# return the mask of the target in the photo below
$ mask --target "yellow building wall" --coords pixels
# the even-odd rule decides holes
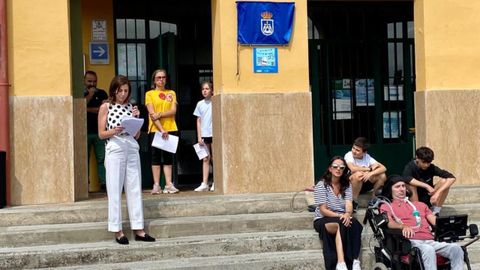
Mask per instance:
[[[74,138],[85,138],[85,134],[81,134],[85,129],[79,128],[78,123],[85,123],[84,113],[75,117],[75,111],[85,107],[85,100],[75,100],[72,95],[72,73],[70,19],[71,0],[8,0],[7,5],[8,35],[8,70],[10,85],[10,114],[11,174],[10,183],[11,205],[69,202],[88,197],[88,192],[83,172],[87,169],[78,159],[75,148],[85,148],[83,140]]]
[[[83,48],[85,63],[85,70],[94,70],[97,74],[98,84],[98,88],[104,89],[108,94],[108,90],[111,79],[115,76],[115,63],[114,40],[113,2],[113,0],[104,0],[100,1],[96,0],[81,0],[82,20],[82,26]],[[107,41],[109,45],[109,65],[101,64],[90,64],[89,57],[89,44],[92,40],[92,20],[106,20],[107,24]]]
[[[480,1],[433,0],[415,0],[415,38],[417,69],[417,91],[429,90],[480,89],[480,70],[479,66],[480,60],[480,36],[478,35],[480,23]]]
[[[480,1],[431,0],[414,0],[415,39],[417,91],[415,95],[415,118],[417,146],[429,146],[435,151],[435,164],[452,172],[457,178],[456,185],[467,184],[480,184],[480,173],[478,166],[480,162],[480,129],[475,128],[480,121],[480,69],[478,65],[480,61],[480,38],[478,34],[480,30]]]
[[[10,95],[15,96],[70,96],[71,92],[70,42],[70,35],[68,25],[68,0],[7,0],[7,13],[9,37],[9,65]]]
[[[216,93],[267,93],[290,92],[309,92],[308,66],[307,5],[307,0],[295,1],[295,16],[293,30],[290,44],[287,46],[278,46],[278,60],[279,70],[277,74],[265,74],[253,73],[253,47],[249,46],[242,46],[237,50],[237,12],[235,0],[212,0],[212,30],[215,37],[213,41],[213,54],[214,66],[222,67],[215,69],[214,79],[215,89]],[[285,2],[279,0],[271,2]]]

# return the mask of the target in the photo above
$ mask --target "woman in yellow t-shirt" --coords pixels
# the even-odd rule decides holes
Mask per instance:
[[[164,139],[167,139],[169,135],[178,131],[175,120],[175,116],[177,108],[177,103],[176,94],[173,90],[165,89],[165,85],[167,80],[167,74],[165,69],[159,69],[154,71],[152,77],[152,90],[146,92],[145,101],[149,114],[149,130],[150,146],[156,132],[161,132]],[[154,182],[153,188],[151,194],[160,194],[160,181],[161,165],[163,167],[166,183],[163,193],[176,193],[180,191],[172,184],[172,176],[173,160],[174,154],[151,146],[151,151],[152,171]]]

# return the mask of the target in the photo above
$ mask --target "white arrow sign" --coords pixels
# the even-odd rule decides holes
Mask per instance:
[[[107,42],[90,42],[89,46],[90,64],[109,64],[109,46]]]
[[[97,47],[99,48],[97,50],[93,50],[94,53],[98,54],[99,57],[103,56],[105,54],[105,50],[101,47]]]

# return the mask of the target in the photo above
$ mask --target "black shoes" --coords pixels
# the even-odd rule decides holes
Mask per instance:
[[[117,243],[121,244],[122,245],[128,245],[129,243],[129,242],[128,238],[124,235],[119,238],[115,238]]]
[[[135,241],[153,242],[155,242],[156,239],[147,234],[146,234],[143,236],[135,235]],[[124,235],[118,238],[115,238],[116,242],[119,244],[124,245],[128,245],[129,243],[129,242],[128,238]]]
[[[146,234],[143,236],[135,235],[135,241],[154,242],[155,242],[156,239],[147,234]]]

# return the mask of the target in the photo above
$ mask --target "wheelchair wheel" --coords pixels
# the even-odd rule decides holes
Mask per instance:
[[[372,267],[372,270],[387,270],[389,269],[385,266],[386,265],[380,262],[375,263]]]

